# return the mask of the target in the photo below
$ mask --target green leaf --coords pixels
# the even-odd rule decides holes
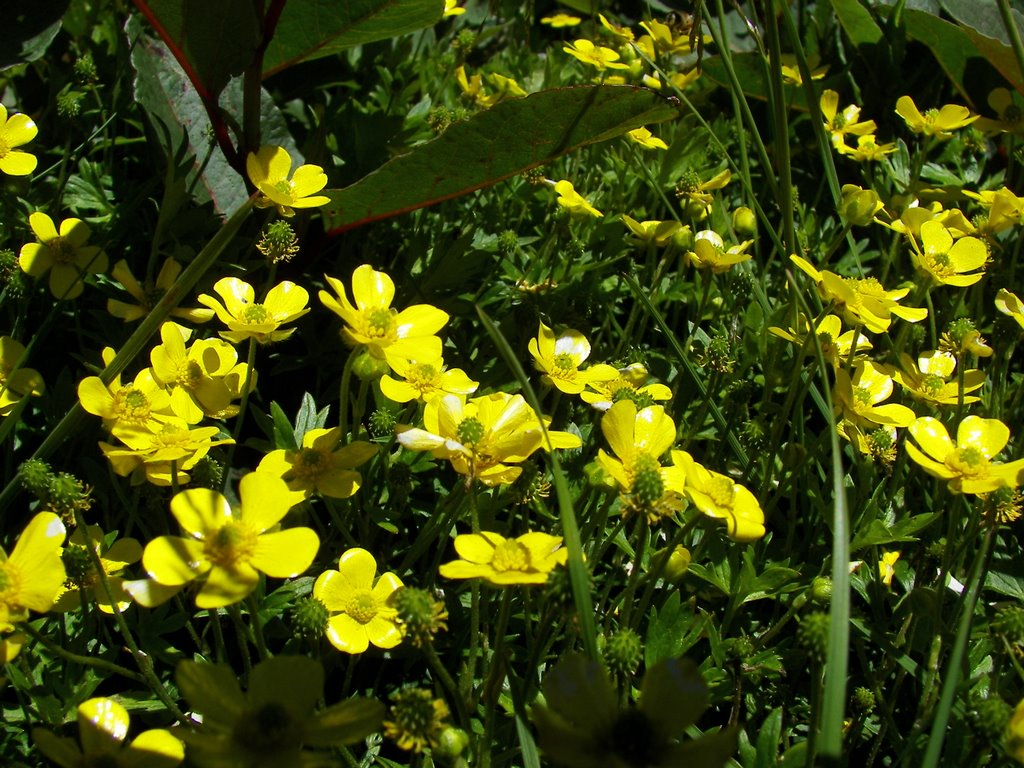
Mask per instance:
[[[648,629],[644,648],[645,666],[649,668],[662,659],[677,657],[683,654],[697,642],[707,620],[703,617],[697,620],[690,608],[681,602],[679,592],[674,592],[659,610],[652,608],[652,616]]]
[[[762,723],[757,738],[757,757],[753,768],[773,768],[776,764],[781,735],[783,709],[779,707],[774,709]]]
[[[865,45],[873,45],[881,41],[884,33],[874,20],[870,11],[857,0],[831,0],[831,4],[838,20],[847,36],[856,48]]]
[[[298,446],[296,435],[291,423],[280,406],[276,401],[272,401],[270,405],[270,412],[273,422],[273,434],[275,446],[279,449],[292,450],[296,450]]]
[[[329,405],[318,411],[313,397],[310,393],[305,392],[296,418],[294,432],[294,439],[297,447],[301,445],[304,436],[310,429],[320,429],[325,426],[329,411]]]
[[[69,0],[8,0],[4,3],[3,16],[4,21],[0,26],[0,70],[39,59],[44,53],[61,28],[61,20],[69,6]]]
[[[911,9],[904,9],[903,17],[908,37],[928,47],[943,70],[960,93],[967,97],[966,82],[977,78],[976,66],[982,62],[982,56],[964,29],[933,14]],[[1012,60],[1012,52],[1007,49],[1008,55]]]
[[[503,102],[463,122],[453,124],[437,138],[398,157],[349,187],[326,191],[332,202],[321,209],[327,228],[335,232],[416,209],[472,192],[547,162],[584,146],[609,139],[641,126],[670,119],[677,114],[674,103],[646,88],[600,85],[563,88],[539,92],[525,98]]]
[[[877,519],[873,521],[866,532],[857,534],[851,545],[851,553],[869,547],[899,542],[914,542],[918,540],[917,533],[937,519],[940,513],[935,512],[912,516],[888,527],[882,520]]]
[[[302,0],[286,4],[264,59],[264,77],[268,76],[299,62],[329,56],[351,47],[398,36],[431,26],[441,20],[444,7],[443,0],[350,0],[340,3],[335,0]]]

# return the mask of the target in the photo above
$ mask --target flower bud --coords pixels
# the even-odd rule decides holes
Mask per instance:
[[[853,226],[866,226],[871,223],[876,213],[884,207],[877,193],[870,189],[866,190],[856,185],[843,185],[839,212],[844,221]]]
[[[364,349],[357,356],[353,364],[353,371],[362,381],[375,381],[379,379],[390,370],[386,360],[374,357],[368,350]]]
[[[736,233],[743,238],[753,237],[757,231],[757,218],[755,212],[748,207],[743,206],[733,210],[732,215],[732,226]]]

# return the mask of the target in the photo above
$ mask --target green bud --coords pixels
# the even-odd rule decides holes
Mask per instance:
[[[367,349],[362,349],[358,354],[353,364],[352,370],[360,380],[371,382],[378,380],[390,370],[386,360],[379,358],[373,356]]]
[[[801,619],[797,633],[797,641],[813,660],[820,662],[824,661],[827,655],[830,615],[824,612],[816,611],[807,614]]]
[[[53,475],[51,468],[45,461],[38,459],[29,459],[20,466],[20,477],[23,487],[38,498],[42,499],[46,497]]]
[[[289,261],[299,250],[298,239],[291,225],[283,219],[277,219],[265,227],[256,246],[257,250],[272,263],[280,263]]]
[[[753,237],[757,231],[757,218],[755,212],[748,207],[743,206],[733,210],[731,218],[733,228],[738,235],[744,238]]]
[[[996,695],[981,700],[975,703],[969,714],[969,721],[972,727],[987,741],[991,743],[998,743],[1003,736],[1013,712],[1012,706]]]
[[[397,422],[395,413],[390,409],[385,407],[374,410],[369,417],[369,427],[372,434],[377,437],[391,434],[395,429]]]
[[[872,222],[875,215],[884,207],[877,193],[872,189],[865,190],[857,185],[843,185],[839,212],[844,221],[853,226],[867,226]]]
[[[820,576],[813,579],[810,588],[810,599],[815,603],[821,605],[826,605],[830,603],[832,595],[832,582],[830,578],[824,576]]]
[[[689,550],[678,544],[670,553],[665,549],[658,550],[652,559],[652,563],[660,563],[663,558],[668,557],[667,561],[662,567],[661,576],[666,582],[674,584],[681,580],[689,569],[691,561],[691,554]]]
[[[294,634],[299,637],[304,637],[312,641],[318,641],[326,632],[330,613],[324,603],[315,597],[309,596],[298,601],[292,610],[291,615]]]
[[[631,676],[638,667],[643,655],[643,646],[639,635],[631,629],[624,628],[607,638],[603,651],[603,656],[608,669],[613,675],[625,678]]]
[[[434,755],[446,760],[454,760],[462,755],[469,745],[469,736],[464,730],[454,727],[448,727],[442,731],[433,750]]]
[[[873,710],[876,704],[876,697],[869,687],[859,686],[853,689],[851,697],[851,707],[854,712],[864,715],[870,714]]]

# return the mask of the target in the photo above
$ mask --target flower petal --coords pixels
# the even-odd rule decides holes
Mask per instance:
[[[296,576],[309,568],[319,548],[319,536],[311,529],[304,526],[271,533],[265,533],[259,536],[250,563],[254,568],[274,578],[290,578]]]
[[[197,488],[180,492],[172,498],[170,505],[171,511],[184,532],[192,536],[198,536],[217,530],[233,517],[229,502],[222,494],[207,488]]]

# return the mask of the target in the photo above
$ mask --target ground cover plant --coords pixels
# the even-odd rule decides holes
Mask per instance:
[[[9,766],[605,766],[1006,765],[1024,761],[1024,563],[1021,556],[1024,287],[1016,283],[1021,244],[1022,16],[1009,0],[665,4],[408,0],[230,0],[202,5],[175,0],[17,2],[0,35],[0,414],[3,467],[0,573],[0,761]]]

